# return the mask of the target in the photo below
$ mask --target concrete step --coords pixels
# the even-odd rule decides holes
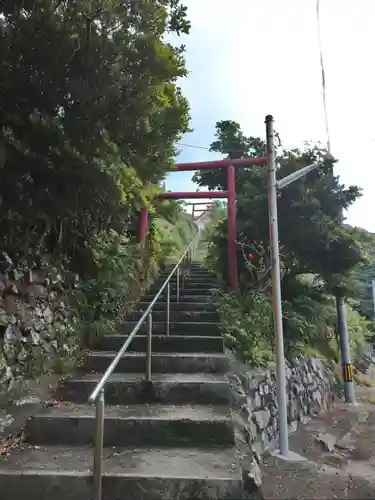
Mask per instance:
[[[192,279],[198,279],[198,278],[206,280],[213,280],[213,281],[217,280],[217,277],[211,273],[209,273],[205,271],[200,271],[194,272],[194,271],[184,276],[186,276]]]
[[[204,311],[208,312],[215,311],[215,306],[210,302],[200,302],[196,303],[191,301],[184,300],[179,302],[173,301],[170,302],[170,311]],[[164,301],[157,301],[154,306],[153,310],[155,311],[158,310],[165,311],[168,304]],[[138,303],[135,309],[145,311],[152,301],[143,301]]]
[[[206,281],[204,280],[216,282],[216,278],[212,275],[208,273],[202,272],[196,272],[198,273],[193,273],[186,275],[186,279],[197,280],[199,280]]]
[[[180,290],[182,296],[184,297],[188,295],[210,295],[212,294],[211,289],[207,288],[185,288],[185,287]],[[175,291],[172,287],[171,294],[171,295],[175,295]]]
[[[185,282],[193,282],[202,283],[210,285],[214,285],[217,284],[217,280],[213,277],[209,275],[204,274],[192,275],[185,274],[184,277],[180,274],[180,282],[184,281]],[[162,276],[157,279],[153,284],[153,288],[154,287],[159,284],[159,287],[164,284],[168,276]],[[172,276],[170,280],[170,285],[176,285],[177,280],[177,276]]]
[[[212,296],[208,294],[198,294],[194,295],[190,295],[180,296],[180,303],[188,302],[201,303],[201,304],[208,303],[212,306]],[[146,302],[150,303],[154,298],[156,294],[147,294],[142,298],[142,302]],[[171,295],[171,303],[177,303],[176,295]],[[165,302],[167,298],[162,295],[157,302]]]
[[[111,375],[107,383],[105,393],[107,404],[112,405],[149,403],[180,404],[191,404],[224,405],[230,403],[230,394],[228,382],[225,376],[221,374],[209,374],[205,373],[195,374],[153,374],[151,382],[145,381],[143,374],[116,374]],[[60,398],[78,403],[86,403],[90,394],[100,379],[101,374],[88,374],[66,380],[60,391]]]
[[[210,279],[215,279],[215,274],[205,269],[199,268],[201,269],[195,268],[197,269],[188,269],[182,270],[180,267],[180,276],[183,276],[182,275],[195,277],[198,276],[202,276],[206,277]],[[172,268],[167,272],[163,272],[159,274],[156,280],[163,280],[167,279],[170,275]],[[171,280],[175,280],[177,275],[177,271],[175,271],[173,275],[172,277],[171,275]]]
[[[190,275],[194,275],[192,276],[198,275],[202,275],[213,276],[213,273],[210,271],[204,268],[194,268],[194,267],[190,269]]]
[[[203,274],[199,273],[201,274],[193,274],[185,275],[185,282],[190,282],[188,281],[195,282],[200,282],[212,284],[217,284],[217,279],[213,276],[209,274]]]
[[[154,352],[152,356],[152,373],[226,373],[228,365],[228,358],[225,354],[209,353],[156,353]],[[140,373],[144,374],[146,371],[146,353],[127,352],[122,357],[116,367],[116,373]],[[88,372],[102,373],[106,370],[117,353],[115,352],[95,351],[87,354],[84,361],[83,369]]]
[[[237,500],[242,498],[242,481],[235,447],[201,448],[104,448],[103,500],[169,500]],[[93,450],[91,446],[77,447],[67,447],[49,446],[10,452],[8,457],[0,462],[0,482],[1,500],[24,500],[29,494],[32,500],[93,500],[92,472]]]
[[[213,311],[196,311],[192,310],[184,311],[180,311],[170,310],[170,322],[198,321],[209,322],[218,322],[218,316],[217,312]],[[154,322],[166,321],[166,308],[165,310],[153,311],[152,316]],[[132,321],[138,321],[143,315],[146,308],[143,310],[137,311],[130,314],[127,318],[127,320]]]
[[[201,337],[197,336],[168,335],[153,335],[152,344],[154,352],[174,352],[189,353],[193,352],[210,353],[219,353],[223,352],[223,339],[218,336],[211,337],[205,336]],[[127,335],[110,335],[101,340],[97,347],[106,350],[117,352],[125,342]],[[128,351],[145,352],[147,343],[147,335],[136,335],[130,345]]]
[[[182,302],[199,302],[203,304],[208,302],[212,304],[213,297],[211,292],[207,293],[202,293],[202,289],[197,293],[195,290],[195,294],[186,294],[184,295],[181,290],[179,301]],[[156,294],[148,293],[142,298],[142,302],[151,302],[155,298]],[[171,294],[170,299],[171,303],[177,303],[177,298],[175,293]],[[157,302],[166,302],[166,295],[161,295]]]
[[[214,335],[220,336],[219,324],[212,322],[174,322],[170,324],[170,334],[179,335],[216,336]],[[119,326],[119,333],[130,334],[138,323],[136,321],[126,321]],[[166,322],[153,322],[152,328],[153,334],[166,334]],[[148,331],[147,319],[144,324],[140,327],[139,334],[146,334]]]
[[[196,287],[197,288],[217,288],[217,282],[214,280],[204,280],[200,278],[201,279],[194,279],[188,278],[190,279],[187,279],[183,282],[184,288],[188,287],[192,288]]]
[[[217,283],[201,282],[203,281],[195,282],[196,281],[192,282],[185,281],[185,282],[181,284],[180,290],[186,291],[189,290],[200,290],[206,292],[217,288]],[[171,292],[176,290],[178,288],[177,287],[174,283],[171,287]]]
[[[228,406],[156,405],[134,405],[130,406],[107,406],[105,410],[104,446],[191,446],[234,445],[234,430],[233,423]],[[36,445],[90,445],[94,442],[95,430],[95,407],[91,405],[65,404],[49,408],[28,421],[26,430],[29,443]]]
[[[207,302],[211,304],[212,304],[212,295],[208,294],[196,293],[194,296],[193,294],[185,295],[181,296],[180,299],[181,302],[191,302],[195,303],[198,302],[203,303]],[[176,301],[176,297],[171,295],[171,301],[175,302]]]
[[[180,294],[181,296],[192,295],[211,295],[213,289],[212,289],[208,287],[198,288],[194,288],[190,287],[186,288],[181,286],[180,289]],[[151,300],[155,297],[158,292],[160,287],[156,287],[155,289],[150,289],[147,294],[147,295]],[[175,296],[176,294],[176,290],[177,290],[176,286],[172,286],[171,289],[171,296]],[[161,294],[161,296],[165,301],[165,299],[167,295],[167,291],[166,291]]]

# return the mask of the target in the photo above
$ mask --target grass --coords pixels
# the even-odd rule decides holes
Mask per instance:
[[[354,374],[354,380],[357,385],[368,387],[375,387],[375,380],[368,376],[359,372],[358,372]]]

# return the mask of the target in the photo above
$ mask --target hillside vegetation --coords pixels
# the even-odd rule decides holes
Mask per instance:
[[[363,245],[366,250],[367,256],[366,260],[359,265],[355,270],[353,274],[353,292],[354,290],[356,300],[354,306],[360,313],[363,316],[370,320],[373,326],[374,314],[375,314],[373,302],[372,289],[372,280],[375,279],[375,235],[366,231],[361,229],[357,229],[359,238],[363,241]]]
[[[363,317],[366,298],[358,287],[358,282],[369,269],[368,252],[368,238],[364,232],[345,225],[344,213],[362,194],[357,186],[344,187],[334,172],[334,161],[328,160],[325,149],[308,145],[304,150],[278,150],[279,179],[313,162],[322,161],[322,167],[310,173],[304,178],[290,185],[278,194],[278,199],[284,334],[286,351],[289,358],[302,354],[318,353],[334,360],[338,360],[338,345],[336,337],[336,316],[335,295],[348,298],[348,323],[353,356],[362,350],[364,342],[369,333],[369,322]],[[267,173],[266,167],[238,167],[236,171],[237,209],[237,246],[240,289],[238,293],[219,292],[217,300],[223,330],[228,344],[242,360],[255,364],[265,364],[273,358],[274,333],[272,315],[270,276],[270,258],[268,222]],[[219,152],[226,158],[239,158],[265,154],[265,144],[260,138],[245,136],[237,122],[221,121],[216,124],[216,138],[210,150]],[[216,204],[211,225],[207,231],[209,242],[207,262],[222,280],[225,288],[228,270],[227,245],[227,223],[225,211]],[[207,186],[211,189],[226,190],[226,170],[196,172],[195,179],[199,186]]]
[[[184,48],[164,41],[166,33],[188,33],[190,28],[185,9],[178,0],[130,1],[108,0],[77,1],[59,0],[5,0],[0,3],[0,231],[0,330],[3,341],[0,345],[0,389],[7,393],[24,378],[34,378],[47,371],[68,371],[79,359],[82,347],[91,337],[108,332],[115,326],[115,320],[127,311],[166,262],[180,253],[192,236],[191,220],[178,203],[158,200],[161,182],[176,159],[175,143],[188,129],[189,118],[187,102],[176,84],[177,79],[186,76]],[[138,217],[142,204],[150,211],[150,228],[145,250],[137,245]]]
[[[183,47],[167,41],[190,32],[186,8],[177,0],[2,0],[0,4],[0,258],[0,395],[10,396],[15,388],[48,372],[66,373],[79,363],[83,350],[94,338],[112,332],[166,263],[178,257],[191,239],[194,232],[192,221],[181,203],[161,199],[163,179],[176,161],[176,144],[189,129],[189,105],[176,82],[187,75]],[[370,318],[369,284],[374,268],[367,256],[375,254],[373,236],[346,226],[342,214],[361,194],[357,186],[344,187],[333,171],[333,162],[324,160],[324,166],[280,193],[279,200],[285,338],[289,357],[306,352],[320,352],[331,358],[337,357],[334,295],[350,298],[349,321],[353,351],[360,350],[369,326],[366,318]],[[226,219],[224,204],[215,203],[204,236],[208,241],[207,263],[224,282],[217,301],[227,342],[243,360],[261,365],[273,357],[273,331],[270,297],[266,172],[265,168],[236,168],[240,293],[226,294],[227,258]],[[265,144],[261,139],[245,136],[237,122],[223,121],[216,125],[216,138],[211,149],[230,159],[264,154]],[[301,150],[279,151],[280,177],[325,156],[326,152],[316,146]],[[194,177],[199,186],[226,190],[224,171],[200,171]],[[149,232],[143,249],[137,241],[139,214],[144,205],[149,211]]]

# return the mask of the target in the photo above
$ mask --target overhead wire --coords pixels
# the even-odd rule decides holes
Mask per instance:
[[[323,107],[325,124],[326,134],[326,140],[328,153],[331,154],[331,143],[329,125],[327,106],[326,91],[326,84],[325,67],[323,53],[323,48],[321,32],[320,15],[320,0],[316,0],[316,13],[317,23],[318,37],[320,60],[322,83],[322,91]],[[177,145],[183,147],[205,150],[210,151],[209,147],[178,142]],[[279,142],[279,146],[282,145],[279,134],[275,134]]]
[[[208,147],[201,146],[188,144],[182,143],[177,143],[178,146],[187,147],[198,149],[201,149],[210,151],[210,148]]]
[[[202,146],[178,142],[178,143],[175,144],[178,146],[191,148],[204,150],[212,152],[211,148],[209,147]],[[275,137],[278,142],[278,146],[282,146],[280,135],[278,132],[275,132]],[[243,153],[243,149],[239,150],[232,150],[230,151],[234,153],[238,152]]]
[[[326,98],[326,84],[325,69],[323,53],[323,49],[321,33],[320,14],[320,0],[316,0],[316,5],[317,26],[318,32],[318,38],[320,57],[320,62],[322,78],[322,92],[323,104],[325,123],[326,132],[327,150],[330,155],[331,153],[331,142],[330,137],[328,116]]]

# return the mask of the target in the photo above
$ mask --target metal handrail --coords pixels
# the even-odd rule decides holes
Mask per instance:
[[[179,302],[180,294],[180,266],[186,256],[190,261],[196,248],[196,244],[200,236],[200,227],[196,223],[197,232],[177,263],[132,331],[90,395],[88,401],[96,404],[96,411],[95,418],[96,422],[95,431],[94,459],[93,468],[94,490],[94,500],[102,500],[103,453],[104,429],[104,421],[105,399],[104,394],[105,386],[109,378],[113,373],[117,365],[141,327],[148,317],[147,349],[146,352],[146,380],[151,381],[152,341],[152,309],[162,293],[167,286],[167,335],[169,335],[170,297],[170,281],[177,270],[176,279],[176,301]]]

